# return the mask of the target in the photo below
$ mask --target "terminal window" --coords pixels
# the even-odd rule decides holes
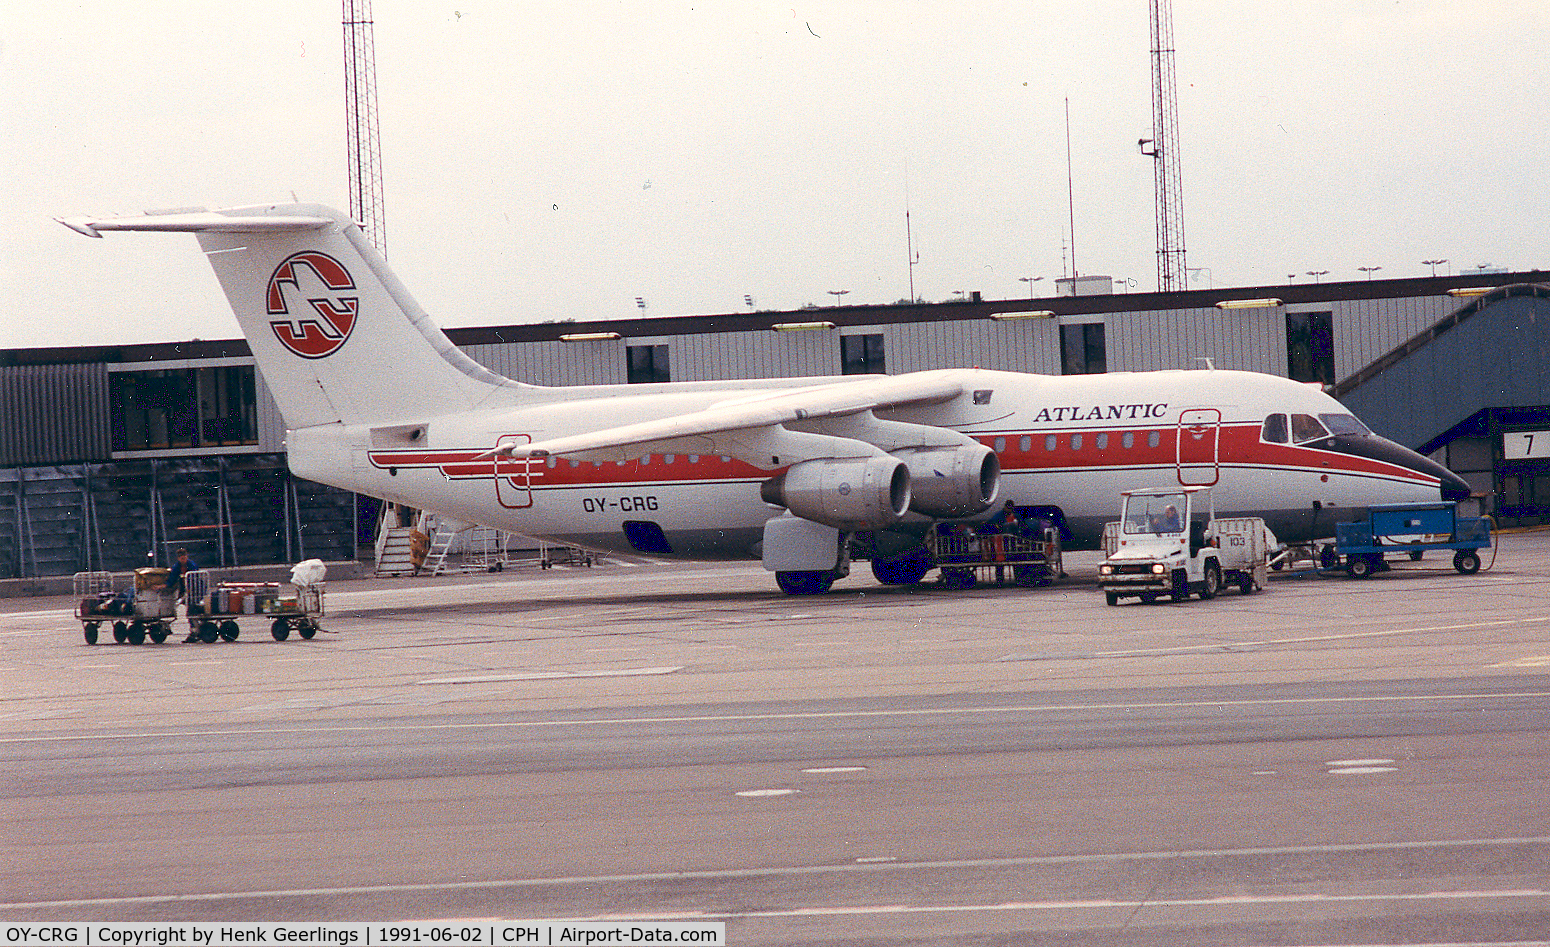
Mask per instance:
[[[1319,383],[1327,386],[1335,384],[1334,371],[1332,312],[1305,312],[1286,314],[1288,366],[1288,377],[1294,381]]]
[[[118,372],[110,374],[109,393],[114,451],[130,451],[251,445],[258,444],[256,378],[253,366],[214,367]]]
[[[1106,357],[1105,326],[1101,323],[1069,324],[1061,326],[1062,375],[1096,374],[1106,372]]]
[[[669,348],[666,344],[627,346],[627,381],[632,384],[655,383],[665,383],[670,381]]]
[[[886,374],[886,366],[884,348],[884,338],[882,334],[841,335],[841,350],[842,374]]]

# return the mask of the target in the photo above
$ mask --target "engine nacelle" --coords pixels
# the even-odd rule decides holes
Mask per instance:
[[[911,511],[934,518],[957,518],[971,516],[988,508],[995,502],[999,490],[1000,468],[997,455],[984,445],[975,444],[960,447],[912,448],[893,452],[908,466],[911,477]]]
[[[899,520],[911,504],[910,470],[905,463],[891,455],[862,458],[810,460],[793,465],[761,486],[761,497],[768,503],[786,508],[795,516],[844,530],[870,530],[882,528]]]

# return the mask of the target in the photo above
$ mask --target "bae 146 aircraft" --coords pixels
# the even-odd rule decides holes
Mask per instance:
[[[1186,485],[1213,485],[1218,513],[1261,516],[1283,541],[1306,542],[1333,534],[1333,523],[1370,504],[1464,498],[1469,487],[1444,467],[1379,436],[1316,387],[1265,374],[1209,370],[1052,376],[973,369],[945,369],[908,374],[564,387],[526,385],[491,372],[458,350],[417,304],[348,216],[320,205],[278,204],[130,217],[60,219],[88,237],[111,231],[194,232],[223,289],[285,421],[290,469],[298,476],[483,525],[599,550],[688,558],[760,558],[787,593],[820,593],[849,571],[851,548],[871,558],[874,575],[885,583],[917,583],[931,566],[920,557],[921,539],[934,521],[974,519],[1005,499],[1040,511],[1064,529],[1072,547],[1095,546],[1124,489]]]

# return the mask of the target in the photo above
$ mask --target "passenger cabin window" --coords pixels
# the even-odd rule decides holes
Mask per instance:
[[[1323,438],[1328,436],[1328,432],[1316,417],[1305,414],[1293,414],[1291,418],[1291,433],[1293,442],[1299,444]]]
[[[1289,438],[1287,415],[1278,413],[1269,415],[1265,420],[1262,427],[1262,441],[1269,443],[1287,443]]]

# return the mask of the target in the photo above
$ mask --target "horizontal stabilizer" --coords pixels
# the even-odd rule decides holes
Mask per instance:
[[[209,212],[193,212],[161,215],[145,215],[117,218],[98,218],[88,217],[54,218],[61,224],[86,236],[100,238],[104,231],[202,232],[277,232],[315,230],[336,222],[332,218],[309,216],[259,216],[237,217]]]

